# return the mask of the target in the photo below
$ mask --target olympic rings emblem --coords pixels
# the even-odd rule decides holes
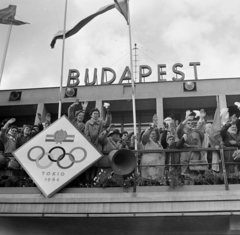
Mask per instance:
[[[57,163],[58,167],[62,169],[67,169],[71,167],[74,163],[72,160],[72,163],[70,165],[65,167],[60,165],[60,161],[58,157]],[[71,160],[70,156],[75,160],[74,156],[70,153],[66,153],[66,155],[69,155],[69,159]]]
[[[59,148],[60,149],[63,151],[63,154],[58,157],[61,158],[60,161],[64,158],[66,154],[65,149],[59,146],[55,146],[57,147],[53,147],[49,152],[50,153],[55,149]],[[49,160],[55,162],[56,162],[58,161],[51,158],[53,157],[49,156],[48,156]]]
[[[83,151],[84,153],[84,154],[83,158],[77,161],[76,161],[74,157],[74,160],[70,159],[72,158],[70,157],[74,155],[69,155],[70,160],[75,163],[78,163],[83,161],[83,159],[84,161],[87,155],[87,153],[85,149],[81,147],[77,147],[73,148],[70,152],[70,154],[73,154],[71,153],[77,149],[79,149]]]
[[[69,153],[66,153],[65,149],[63,147],[57,146],[52,148],[49,152],[45,152],[44,148],[40,146],[35,146],[30,149],[29,150],[27,154],[29,160],[35,162],[36,162],[37,167],[41,169],[46,169],[50,167],[55,161],[60,169],[68,169],[74,165],[74,163],[79,163],[83,161],[84,161],[87,156],[87,152],[84,148],[80,147],[76,147],[72,149]],[[80,160],[76,160],[73,154],[73,153],[75,150],[79,150],[83,151],[83,155],[84,155]],[[66,155],[69,156],[69,160],[72,162],[67,166],[63,166],[59,163],[65,158]],[[50,163],[46,165],[42,165],[39,163],[41,159],[43,159],[45,155],[47,155],[49,160],[50,160]],[[37,156],[34,159],[31,155],[33,149],[40,149],[41,151],[41,153]],[[55,158],[52,152],[53,152],[54,149],[59,149],[63,152],[55,159]]]

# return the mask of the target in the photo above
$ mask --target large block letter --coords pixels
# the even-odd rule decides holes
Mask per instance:
[[[144,78],[150,76],[152,74],[152,70],[150,66],[146,65],[141,65],[139,68],[139,83],[142,83],[142,78]],[[146,69],[149,70],[145,73],[143,73],[145,68]]]
[[[158,76],[158,80],[159,82],[164,81],[166,81],[166,79],[163,79],[163,75],[166,75],[167,74],[166,71],[162,71],[162,68],[166,68],[166,64],[158,64],[157,68]]]
[[[197,70],[197,66],[200,66],[200,62],[191,62],[190,61],[189,66],[194,66],[194,74],[195,80],[198,80]]]
[[[74,87],[78,86],[80,82],[79,79],[80,74],[78,70],[74,69],[70,69],[69,72],[68,76],[67,87]]]
[[[131,72],[128,66],[127,65],[119,81],[119,84],[122,84],[124,80],[130,81],[129,80],[131,81]]]
[[[89,69],[86,69],[85,74],[85,85],[87,86],[91,85],[95,85],[97,82],[97,70],[95,67],[94,71],[93,80],[92,82],[88,81],[90,80],[89,77]]]
[[[116,77],[116,72],[112,69],[107,67],[103,67],[105,68],[102,68],[101,83],[101,85],[107,85],[111,84],[115,81]],[[107,75],[106,78],[106,82],[104,82],[104,78],[105,72],[111,72],[113,75],[112,79],[109,81],[107,81]]]
[[[176,75],[178,75],[177,74],[182,76],[180,78],[178,78],[176,77],[178,76],[172,78],[173,81],[183,81],[185,77],[185,74],[181,71],[177,70],[178,67],[182,67],[184,66],[180,63],[177,63],[173,65],[172,70]]]

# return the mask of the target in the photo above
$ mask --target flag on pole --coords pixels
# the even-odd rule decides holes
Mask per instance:
[[[82,20],[74,27],[70,30],[66,31],[65,36],[65,38],[72,36],[78,32],[87,24],[93,19],[97,16],[106,12],[114,8],[115,8],[115,4],[110,4],[112,5],[108,5],[101,8],[95,13],[87,17]],[[61,30],[56,33],[52,41],[51,42],[51,48],[54,48],[55,44],[57,39],[63,39],[63,33],[65,33]]]
[[[129,12],[128,4],[128,0],[114,0],[116,9],[123,15],[126,20],[128,25],[129,25],[129,17],[128,10]]]
[[[13,5],[9,5],[8,7],[1,10],[0,11],[0,24],[17,25],[28,24],[27,22],[23,22],[18,20],[15,20],[16,10],[17,6]]]
[[[214,146],[219,145],[222,143],[222,138],[220,133],[221,129],[221,123],[220,108],[219,101],[217,101],[217,107],[215,113],[213,122],[210,130],[209,135],[210,142],[212,147],[216,147]]]
[[[222,137],[220,133],[221,131],[221,121],[220,106],[219,101],[217,96],[217,107],[215,113],[214,118],[209,134],[209,140],[212,148],[214,148],[216,146],[220,146],[223,141],[222,142]],[[212,169],[215,171],[219,171],[219,154],[215,151],[213,151],[212,154],[212,164],[213,162]]]

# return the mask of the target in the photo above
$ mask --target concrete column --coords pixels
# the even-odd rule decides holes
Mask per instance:
[[[44,103],[40,103],[39,105],[38,103],[37,111],[35,116],[35,120],[34,124],[37,125],[39,123],[38,114],[39,113],[41,114],[42,118],[42,122],[46,121],[45,120],[46,113],[48,112],[46,108]]]
[[[219,99],[220,109],[224,108],[228,108],[227,107],[226,95],[225,94],[221,94],[220,96],[219,94]]]
[[[164,116],[163,109],[163,99],[162,97],[158,97],[156,100],[156,112],[158,119],[158,128],[162,127],[163,125]]]

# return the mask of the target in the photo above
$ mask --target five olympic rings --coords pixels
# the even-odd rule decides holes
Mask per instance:
[[[49,152],[45,152],[44,148],[40,146],[35,146],[30,149],[29,150],[27,154],[29,160],[32,161],[36,162],[36,165],[41,169],[46,169],[50,167],[55,161],[60,169],[67,169],[73,166],[75,162],[76,163],[79,163],[85,160],[87,153],[85,149],[81,147],[76,147],[71,150],[70,153],[66,153],[65,149],[63,147],[57,146],[52,148]],[[79,150],[83,151],[84,155],[80,160],[76,160],[73,154],[72,154],[75,150]],[[36,159],[33,159],[31,156],[31,151],[35,149],[39,149],[43,152],[41,154],[36,157]],[[62,166],[60,163],[61,159],[62,161],[66,155],[69,156],[69,160],[71,161],[70,165],[66,166]],[[50,161],[50,163],[46,165],[40,165],[39,161],[45,156],[46,155],[47,155]],[[54,154],[53,156],[52,151],[55,149],[60,149],[62,152],[63,153],[56,158],[58,159],[55,159]]]

